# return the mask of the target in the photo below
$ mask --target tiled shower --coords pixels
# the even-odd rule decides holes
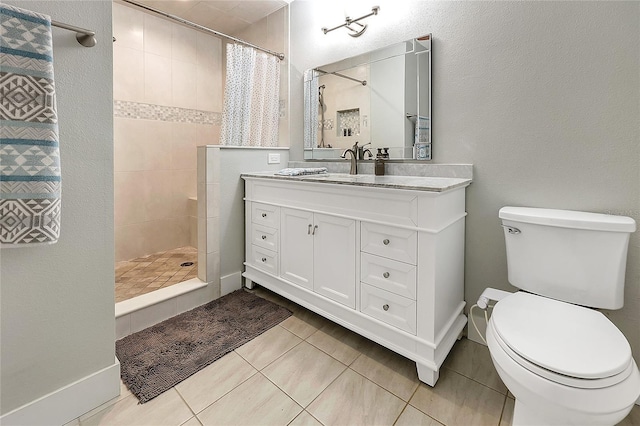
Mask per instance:
[[[131,287],[138,287],[143,295],[165,278],[131,270],[132,262],[142,265],[167,258],[177,259],[188,254],[196,264],[188,276],[178,262],[176,270],[162,266],[162,275],[174,274],[159,287],[172,284],[180,276],[190,277],[197,268],[197,146],[219,144],[223,100],[225,47],[224,40],[126,4],[113,2],[114,64],[114,161],[116,302],[138,295]],[[287,9],[282,9],[256,22],[236,35],[250,42],[261,44],[278,51],[286,51]],[[281,72],[281,103],[287,99],[287,73]],[[288,145],[288,132],[280,130],[280,145]],[[281,129],[287,129],[288,119],[283,109],[280,122]],[[126,288],[129,295],[118,294],[118,288]]]
[[[193,245],[196,225],[189,197],[196,198],[196,145],[218,144],[222,103],[222,40],[123,4],[113,3],[114,25],[114,158],[116,263],[167,250]]]

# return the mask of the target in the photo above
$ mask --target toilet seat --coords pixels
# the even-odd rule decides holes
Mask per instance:
[[[497,342],[508,355],[524,368],[538,375],[558,383],[579,388],[600,388],[610,386],[626,379],[633,372],[633,365],[630,346],[623,334],[600,312],[587,308],[523,292],[518,292],[503,299],[495,305],[489,324],[495,332]]]

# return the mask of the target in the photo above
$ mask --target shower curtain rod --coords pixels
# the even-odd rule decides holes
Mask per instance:
[[[355,78],[336,72],[328,72],[318,68],[316,68],[316,71],[326,74],[330,74],[334,75],[357,82],[364,86],[368,85],[366,80],[359,80]]]
[[[256,49],[275,56],[284,61],[285,54],[272,51],[234,37],[184,19],[180,17],[173,15],[140,3],[130,0],[120,0],[122,1],[152,12],[158,14],[186,25],[230,40]]]

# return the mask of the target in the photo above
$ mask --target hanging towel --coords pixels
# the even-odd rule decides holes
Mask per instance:
[[[0,3],[0,247],[16,247],[56,243],[60,232],[60,206],[61,184],[58,129],[54,88],[51,25],[51,17]]]

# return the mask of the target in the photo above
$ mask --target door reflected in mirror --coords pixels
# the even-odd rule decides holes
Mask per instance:
[[[387,148],[391,159],[431,159],[431,33],[423,36],[330,64],[323,65],[306,71],[304,80],[305,110],[304,137],[305,159],[338,159],[343,151],[357,143],[370,149],[375,155],[377,148]]]

